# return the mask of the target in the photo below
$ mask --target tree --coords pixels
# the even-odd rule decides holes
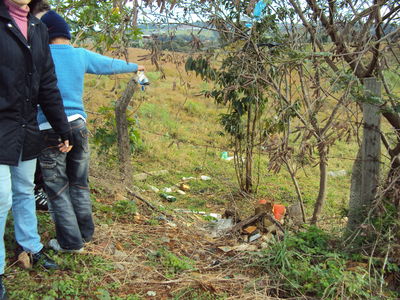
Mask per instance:
[[[398,30],[386,30],[398,22],[400,14],[400,5],[395,1],[378,0],[368,1],[326,1],[318,2],[314,0],[307,0],[307,6],[295,0],[289,0],[288,3],[294,10],[311,37],[315,41],[319,51],[328,51],[332,53],[333,57],[326,57],[326,61],[334,71],[339,71],[341,63],[346,63],[353,75],[363,83],[364,79],[370,77],[375,77],[381,80],[385,89],[384,99],[378,103],[383,115],[392,126],[397,136],[394,146],[390,146],[384,137],[386,147],[391,159],[391,167],[388,178],[389,182],[398,180],[398,176],[392,174],[398,174],[400,147],[399,129],[400,117],[396,110],[398,102],[385,75],[385,69],[390,68],[394,70],[396,66],[389,66],[386,62],[392,58],[397,59],[397,69],[399,63],[392,38],[398,34]],[[365,198],[359,200],[365,212],[361,217],[359,213],[351,214],[349,224],[360,224],[367,215],[372,203],[363,203]],[[332,44],[324,44],[316,35],[317,29],[324,32],[331,38]],[[366,97],[360,97],[360,103],[367,101]],[[361,206],[355,205],[354,210],[359,210]],[[393,199],[396,204],[399,199]]]

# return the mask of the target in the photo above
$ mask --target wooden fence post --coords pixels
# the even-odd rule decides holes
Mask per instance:
[[[120,167],[120,172],[122,173],[124,181],[131,180],[132,171],[131,160],[131,155],[129,135],[129,131],[127,119],[127,115],[126,111],[129,104],[137,88],[137,82],[135,78],[132,78],[129,82],[121,97],[116,101],[115,110],[116,124],[117,134],[118,148],[118,152]]]
[[[375,105],[364,102],[363,107],[364,131],[362,149],[362,195],[364,206],[368,209],[370,208],[373,201],[374,201],[379,183],[380,155],[380,143],[381,139],[380,126],[380,122],[381,116],[379,107]],[[366,90],[373,96],[381,97],[381,85],[376,78],[365,78],[365,84]]]
[[[350,194],[349,217],[348,229],[353,230],[365,220],[374,200],[376,196],[377,189],[379,185],[380,155],[380,143],[381,139],[380,128],[380,124],[381,114],[378,106],[372,103],[366,102],[362,104],[364,125],[363,128],[363,136],[362,145],[353,168],[352,181],[352,185]],[[381,83],[375,78],[365,78],[364,84],[367,96],[381,97]]]

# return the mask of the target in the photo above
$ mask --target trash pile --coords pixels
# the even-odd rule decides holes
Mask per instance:
[[[286,212],[286,206],[279,204],[274,204],[271,200],[261,199],[256,202],[254,214],[246,219],[240,220],[237,212],[231,211],[226,211],[223,216],[223,218],[218,219],[210,224],[209,226],[212,237],[222,237],[230,235],[234,235],[237,236],[239,241],[250,243],[259,239],[264,236],[279,236],[283,235],[285,231],[283,227],[284,219]]]
[[[228,237],[234,237],[234,243],[247,244],[247,246],[239,245],[232,247],[226,246],[225,250],[240,250],[249,249],[248,244],[252,243],[252,248],[260,248],[255,245],[266,243],[272,240],[278,239],[285,234],[284,223],[289,221],[291,225],[299,225],[303,223],[303,216],[301,208],[299,204],[292,205],[288,207],[279,203],[275,203],[271,200],[265,199],[259,199],[255,204],[254,214],[242,220],[241,216],[236,210],[226,210],[222,215],[217,213],[211,213],[183,208],[177,208],[173,211],[178,215],[192,215],[192,220],[199,220],[207,222],[204,228],[212,239],[223,240]],[[155,193],[165,201],[170,202],[175,202],[180,195],[184,195],[191,191],[190,182],[195,180],[208,181],[212,180],[211,176],[203,175],[196,177],[182,177],[179,182],[171,186],[159,188],[149,185],[149,190]],[[137,174],[137,178],[144,178],[149,175],[155,175],[167,173],[166,169],[143,174]],[[226,152],[222,152],[221,157],[222,160],[229,160],[234,159]],[[154,204],[145,202],[154,209]]]

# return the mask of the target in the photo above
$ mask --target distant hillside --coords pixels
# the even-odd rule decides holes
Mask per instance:
[[[187,25],[167,24],[138,24],[142,32],[142,39],[132,42],[132,47],[143,48],[148,48],[149,45],[155,41],[159,42],[161,49],[182,52],[187,52],[193,49],[192,42],[194,38],[199,40],[203,48],[218,47],[219,45],[219,36],[217,32],[209,29],[206,29],[208,25],[202,21]]]

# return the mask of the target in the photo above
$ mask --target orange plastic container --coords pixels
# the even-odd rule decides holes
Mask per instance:
[[[273,209],[273,213],[276,220],[281,221],[285,213],[286,209],[284,205],[276,204],[274,204]]]
[[[266,199],[259,199],[258,202],[258,204],[263,205],[264,205],[268,202],[267,201]]]

